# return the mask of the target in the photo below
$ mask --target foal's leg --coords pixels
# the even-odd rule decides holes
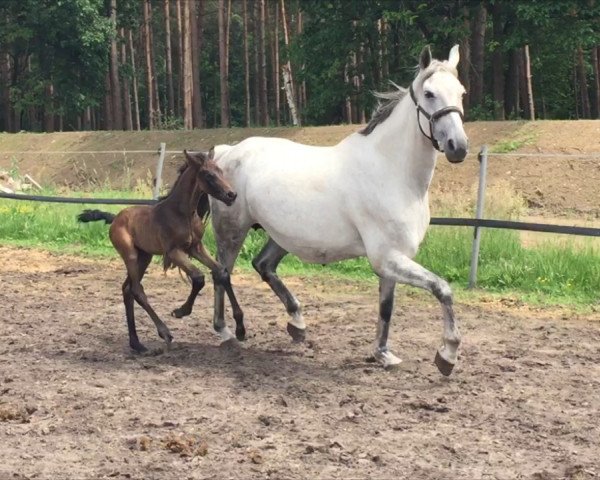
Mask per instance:
[[[288,252],[281,247],[273,240],[269,238],[267,243],[256,257],[252,261],[253,266],[260,275],[263,281],[267,282],[273,291],[284,304],[288,313],[292,318],[288,321],[287,330],[295,342],[302,342],[305,338],[306,327],[302,315],[300,303],[295,297],[287,288],[276,273],[276,269],[279,263]]]
[[[198,274],[193,276],[189,276],[192,283],[191,291],[187,299],[184,304],[180,307],[172,311],[171,314],[173,317],[180,318],[190,315],[192,311],[193,306],[197,297],[199,293],[205,285],[205,278],[203,274],[198,271]]]
[[[131,289],[131,280],[129,275],[122,286],[123,298],[125,306],[126,317],[128,329],[130,348],[139,353],[147,352],[147,349],[139,340],[136,329],[134,314],[134,298]]]
[[[136,249],[136,255],[131,255],[127,256],[125,261],[131,283],[131,293],[139,305],[146,311],[153,321],[157,329],[159,336],[169,345],[172,341],[173,337],[169,330],[149,304],[147,297],[141,284],[141,280],[150,262],[152,255],[140,250]]]
[[[389,253],[381,259],[370,259],[377,273],[383,278],[382,282],[389,287],[392,282],[397,282],[428,290],[438,299],[442,307],[444,324],[443,333],[443,345],[438,349],[435,359],[435,364],[443,375],[450,375],[457,361],[460,338],[453,309],[453,303],[452,292],[447,282],[404,255],[397,251]],[[387,349],[387,332],[389,327],[381,323],[378,332],[378,349]]]
[[[212,275],[215,288],[219,287],[224,289],[227,294],[231,304],[236,325],[236,338],[242,342],[245,338],[245,328],[243,320],[243,312],[236,298],[231,284],[230,275],[227,269],[213,259],[203,245],[199,243],[197,250],[193,250],[189,253],[196,259],[211,270]]]

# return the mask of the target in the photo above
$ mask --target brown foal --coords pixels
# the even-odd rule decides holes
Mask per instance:
[[[130,347],[139,353],[148,350],[138,339],[134,317],[134,300],[146,311],[153,321],[161,338],[169,345],[173,338],[168,328],[149,304],[141,282],[153,255],[164,255],[164,270],[172,266],[178,267],[186,273],[191,280],[192,288],[187,300],[181,307],[173,311],[172,315],[179,318],[190,314],[196,297],[205,284],[204,275],[192,264],[190,257],[195,258],[210,269],[215,285],[224,287],[230,300],[236,324],[236,337],[242,341],[245,336],[243,314],[232,289],[229,272],[212,258],[202,243],[205,227],[204,221],[209,213],[208,194],[230,206],[235,200],[236,194],[224,178],[221,170],[214,161],[214,148],[207,153],[184,151],[186,162],[170,193],[156,204],[149,206],[135,206],[124,209],[116,215],[96,210],[87,210],[77,217],[80,222],[103,220],[111,224],[109,236],[114,247],[122,257],[127,270],[127,277],[122,287],[128,328]]]

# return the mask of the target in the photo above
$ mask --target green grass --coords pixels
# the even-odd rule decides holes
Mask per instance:
[[[588,306],[597,305],[600,300],[600,241],[593,239],[583,247],[549,243],[527,249],[520,244],[518,231],[490,230],[483,230],[478,279],[479,288],[487,292],[515,296],[522,300],[535,303],[558,305]],[[93,206],[0,200],[0,243],[5,244],[42,248],[55,251],[106,257],[112,257],[116,255],[108,239],[108,227],[102,222],[78,224],[75,217],[85,208],[98,208],[118,213],[122,206]],[[435,226],[430,228],[415,260],[449,281],[460,291],[467,287],[473,231],[468,228]],[[374,277],[366,258],[335,263],[326,267],[304,264],[295,257],[289,256],[284,259],[280,271],[285,274],[299,274],[303,275],[326,274],[373,281]],[[244,244],[237,265],[242,271],[251,269],[251,260],[264,245],[265,237],[263,231],[252,231]],[[148,198],[148,192],[135,191],[131,192],[106,190],[78,195],[114,198]],[[214,253],[214,239],[210,228],[205,238],[208,248]]]

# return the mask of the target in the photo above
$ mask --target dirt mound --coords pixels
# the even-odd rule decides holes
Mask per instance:
[[[600,217],[600,195],[597,190],[600,180],[600,121],[551,121],[515,122],[470,122],[466,126],[471,145],[471,154],[462,165],[451,165],[440,156],[432,187],[432,198],[439,192],[451,191],[457,194],[466,194],[476,188],[478,167],[476,155],[482,145],[487,143],[491,152],[510,153],[510,156],[490,155],[488,183],[507,181],[524,196],[537,215]],[[360,128],[354,125],[324,127],[225,129],[182,131],[106,132],[78,132],[43,134],[0,134],[0,168],[28,173],[44,184],[81,189],[100,185],[118,187],[135,185],[136,181],[151,181],[157,158],[155,153],[134,153],[140,150],[158,151],[160,142],[165,142],[169,152],[178,152],[185,148],[205,149],[214,144],[234,143],[253,135],[282,137],[313,145],[331,145]],[[172,183],[177,165],[183,160],[179,153],[168,153],[165,166],[165,180]],[[11,152],[100,152],[108,150],[119,153],[47,153],[43,154]],[[575,155],[567,157],[549,157],[548,154]],[[596,158],[585,157],[591,154]]]

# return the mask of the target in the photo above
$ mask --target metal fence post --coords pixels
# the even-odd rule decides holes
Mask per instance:
[[[153,195],[153,199],[156,200],[159,198],[160,190],[162,183],[162,173],[164,162],[165,153],[166,147],[166,143],[162,142],[161,141],[159,151],[159,156],[156,169],[155,183],[154,188]]]
[[[483,145],[479,153],[478,158],[480,164],[479,181],[477,201],[476,212],[476,219],[483,219],[487,170],[487,145]],[[470,269],[468,288],[475,288],[477,281],[477,274],[479,255],[481,236],[481,228],[476,226],[474,230],[474,238],[473,242]]]

